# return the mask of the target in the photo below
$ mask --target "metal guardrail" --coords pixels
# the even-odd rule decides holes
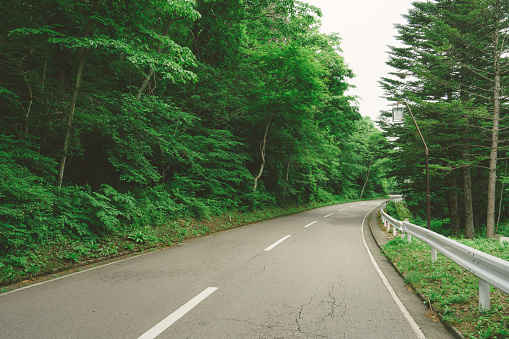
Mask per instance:
[[[410,242],[412,236],[417,238],[426,243],[431,247],[431,257],[432,261],[436,261],[438,252],[444,255],[479,278],[479,307],[486,310],[490,309],[490,285],[509,295],[509,261],[498,258],[460,243],[422,227],[412,224],[407,221],[399,221],[389,215],[384,211],[387,203],[383,203],[381,207],[381,216],[384,224],[388,231],[393,227],[393,235],[396,236],[398,230],[403,238],[407,235],[407,238]]]

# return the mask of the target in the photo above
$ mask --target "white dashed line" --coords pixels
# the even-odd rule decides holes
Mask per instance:
[[[271,250],[278,245],[290,237],[292,236],[290,235],[288,235],[283,238],[279,240],[270,246],[265,249],[265,251],[269,251]]]
[[[329,214],[323,217],[326,218],[330,216],[334,214],[332,213]]]
[[[151,339],[155,338],[183,316],[202,301],[218,289],[215,287],[209,287],[181,307],[177,310],[164,319],[141,336],[137,339]]]
[[[314,221],[308,224],[309,225],[303,226],[306,228],[316,223],[318,221]]]
[[[345,208],[338,210],[338,212],[345,210]]]

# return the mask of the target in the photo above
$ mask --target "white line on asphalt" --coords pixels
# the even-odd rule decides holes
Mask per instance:
[[[352,206],[348,206],[351,207],[355,207],[357,205],[350,205]]]
[[[288,235],[283,238],[279,240],[270,246],[265,249],[265,251],[269,251],[271,250],[278,245],[290,237],[292,236],[290,235]]]
[[[361,227],[361,231],[364,247],[365,247],[370,258],[371,262],[378,274],[389,293],[406,320],[417,338],[422,339],[426,339],[424,334],[418,325],[412,317],[402,302],[397,295],[385,276],[372,255],[367,244],[364,234],[364,224],[367,217],[373,210],[378,207],[375,207],[365,215]]]
[[[105,264],[98,263],[99,266],[97,266],[86,268],[86,267],[81,271],[76,272],[56,277],[49,280],[44,281],[30,285],[25,286],[17,289],[2,293],[0,293],[0,297],[13,293],[19,292],[30,288],[49,283],[53,282],[70,277],[76,275],[105,267],[111,265],[119,263],[128,260],[140,257],[155,252],[148,252],[146,253],[140,254],[136,256],[131,257],[110,262]],[[55,276],[58,274],[65,274],[65,272],[62,272],[52,275]]]
[[[338,212],[345,210],[345,208],[338,210]]]
[[[325,217],[326,218],[334,214],[332,213],[329,214],[323,217]]]
[[[141,336],[137,339],[152,339],[156,337],[164,331],[193,308],[210,295],[218,289],[215,287],[209,287],[181,307],[177,310],[164,319]]]
[[[314,221],[308,224],[309,225],[303,226],[306,228],[316,223],[318,221]]]

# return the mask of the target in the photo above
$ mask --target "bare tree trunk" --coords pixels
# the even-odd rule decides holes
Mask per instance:
[[[70,114],[69,114],[66,133],[64,141],[63,151],[63,155],[60,162],[60,166],[57,186],[61,189],[63,180],[66,161],[67,156],[68,152],[69,143],[72,127],[72,123],[75,111],[76,104],[81,82],[84,67],[85,57],[84,52],[85,51],[81,50],[81,55],[75,84],[72,97]]]
[[[471,178],[471,170],[470,165],[466,165],[463,169],[463,177],[464,199],[465,225],[465,236],[470,239],[472,239],[475,237],[473,209],[472,197]],[[471,161],[467,153],[468,151],[468,142],[463,145],[463,153],[462,158],[467,162]]]
[[[372,161],[370,161],[368,167],[366,175],[366,179],[362,188],[361,193],[359,199],[362,199],[363,193],[364,191],[369,178],[371,163],[372,165]]]
[[[285,176],[287,183],[289,180],[289,173],[291,161],[292,155],[292,153],[290,153],[289,158],[287,163],[286,174],[286,178]]]
[[[499,132],[500,102],[500,91],[501,87],[500,80],[500,57],[498,48],[499,40],[498,30],[495,30],[494,45],[494,65],[495,71],[494,102],[493,121],[491,142],[488,184],[488,192],[486,232],[486,238],[494,238],[495,221],[496,187],[496,181],[497,177],[496,172],[498,152]]]
[[[42,82],[41,90],[44,94],[45,88],[45,81],[47,68],[48,56],[46,52],[45,56],[45,60],[43,69],[43,73]]]
[[[500,221],[502,209],[503,196],[505,184],[505,183],[503,180],[500,195],[499,205],[499,209],[498,214],[497,221],[494,233],[496,234],[497,233]],[[506,158],[505,165],[505,175],[503,176],[507,177],[508,162]]]
[[[264,135],[263,139],[260,145],[261,161],[260,169],[258,174],[254,179],[253,191],[254,193],[257,189],[258,181],[262,174],[266,161],[265,155],[267,144],[267,139],[269,128],[270,123],[273,117],[273,113],[272,115],[266,119],[266,123]]]
[[[456,190],[457,188],[457,180],[454,172],[449,175],[449,183],[450,189],[448,194],[449,206],[449,211],[451,223],[451,230],[452,234],[459,235],[460,233],[460,224],[459,209],[458,194]]]
[[[286,171],[286,177],[285,175],[286,184],[283,189],[283,196],[287,195],[286,194],[287,189],[289,181],[289,174],[291,161],[292,155],[291,151],[287,162]]]
[[[34,97],[30,84],[28,77],[27,78],[26,73],[20,66],[20,71],[23,75],[23,76],[28,88],[30,98],[27,109],[26,107],[17,100],[16,100],[21,107],[24,112],[25,116],[24,128],[21,129],[27,134],[29,133],[29,119],[31,111],[31,107],[33,103],[34,99]]]

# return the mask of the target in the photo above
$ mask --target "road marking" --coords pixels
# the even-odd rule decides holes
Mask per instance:
[[[364,246],[369,256],[371,262],[382,281],[389,293],[411,328],[417,338],[422,339],[426,339],[424,334],[418,325],[412,317],[402,302],[397,295],[385,276],[372,255],[367,244],[364,234],[364,224],[367,217],[372,211],[379,207],[375,207],[365,215],[361,227],[361,233],[363,241]]]
[[[338,212],[345,210],[345,208],[338,210]]]
[[[153,252],[149,252],[141,254],[127,258],[118,260],[103,264],[97,263],[98,266],[90,267],[86,267],[81,271],[76,272],[68,274],[64,273],[66,271],[53,274],[55,277],[57,274],[65,274],[48,280],[33,284],[22,287],[6,292],[0,293],[0,297],[13,293],[19,292],[30,288],[49,283],[74,276],[79,274],[88,272],[93,270],[98,269],[125,261],[129,260],[153,253],[157,251],[157,250]]]
[[[209,287],[188,302],[182,306],[177,310],[164,319],[141,336],[137,339],[152,339],[156,337],[164,331],[202,301],[205,299],[219,288],[213,287]]]
[[[351,207],[355,207],[357,205],[351,205],[353,206],[348,206]]]
[[[278,245],[290,237],[292,236],[290,235],[288,235],[283,238],[279,240],[270,246],[265,249],[265,251],[269,251],[271,250]]]
[[[303,226],[306,228],[316,223],[318,221],[314,221],[308,224],[309,225]]]
[[[326,218],[330,216],[334,214],[332,213],[329,214],[323,217]]]

